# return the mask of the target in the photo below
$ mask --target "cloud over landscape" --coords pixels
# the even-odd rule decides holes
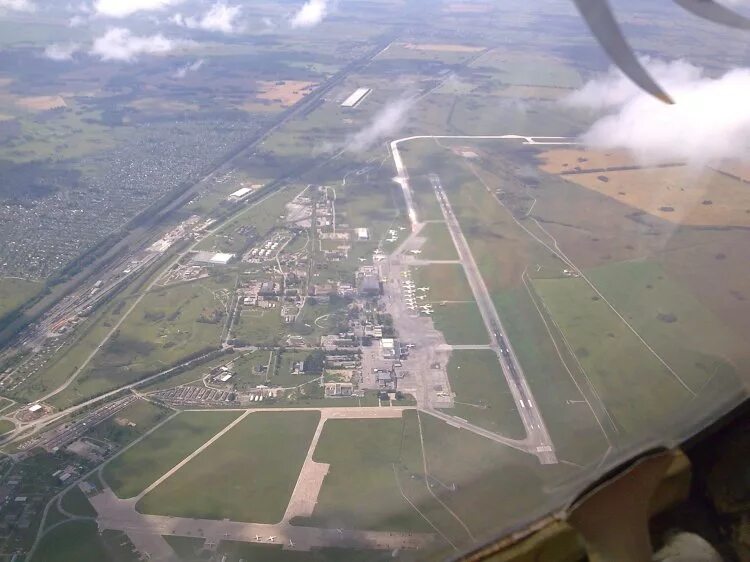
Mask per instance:
[[[371,147],[376,143],[390,136],[403,127],[406,122],[408,113],[412,108],[416,102],[416,98],[412,96],[398,99],[390,102],[374,116],[372,120],[369,124],[349,138],[346,144],[346,149],[355,152],[361,152]]]
[[[179,13],[172,17],[173,23],[191,29],[202,29],[202,30],[228,33],[234,33],[240,30],[236,21],[241,11],[241,7],[228,5],[222,2],[216,2],[202,17],[184,16]]]
[[[303,6],[298,10],[290,21],[292,28],[310,28],[320,24],[327,14],[328,10],[328,0],[307,0]]]
[[[44,56],[55,61],[62,61],[71,60],[74,54],[81,49],[81,45],[77,43],[55,43],[46,47],[44,51]]]
[[[99,15],[116,18],[123,18],[142,11],[159,11],[178,4],[184,0],[96,0],[94,3],[94,10]]]
[[[160,34],[149,36],[137,36],[127,29],[123,28],[111,28],[102,36],[95,40],[91,49],[91,54],[97,56],[105,62],[110,60],[132,62],[141,54],[155,54],[169,52],[175,47],[175,42]]]
[[[31,12],[36,10],[36,6],[29,0],[0,0],[0,10],[7,9],[13,11],[27,12]]]
[[[601,78],[590,81],[566,101],[573,106],[605,112],[581,138],[589,146],[606,149],[620,148],[629,150],[641,161],[653,163],[681,160],[702,164],[745,155],[750,144],[750,104],[747,99],[750,88],[750,69],[742,68],[733,69],[716,78],[707,75],[703,69],[681,60],[669,62],[644,59],[644,64],[656,79],[675,98],[675,105],[666,105],[642,92],[618,71],[613,70]]]

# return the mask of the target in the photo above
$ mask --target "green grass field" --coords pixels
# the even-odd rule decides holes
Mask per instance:
[[[36,282],[15,278],[0,278],[0,318],[7,313],[15,309],[32,297],[42,288],[42,284]]]
[[[278,345],[289,331],[282,321],[279,307],[267,309],[253,308],[244,308],[235,319],[231,335],[236,341],[244,345],[267,346]]]
[[[61,503],[62,507],[65,511],[74,515],[86,517],[96,517],[97,513],[84,493],[76,486],[75,486],[62,497]]]
[[[482,345],[489,343],[489,337],[478,307],[474,301],[466,303],[451,303],[435,306],[432,318],[436,329],[442,332],[448,344],[459,345],[465,345],[469,344]]]
[[[183,412],[144,439],[107,464],[103,470],[103,478],[120,498],[127,498],[136,496],[157,479],[199,447],[238,416],[238,412]]]
[[[512,396],[502,371],[497,355],[491,350],[458,350],[452,352],[448,368],[448,374],[452,390],[455,394],[455,405],[451,413],[479,426],[509,437],[521,439],[525,437],[525,431]]]
[[[145,400],[138,400],[123,409],[115,416],[105,420],[90,431],[89,436],[93,438],[104,439],[123,447],[133,441],[171,414],[172,410],[154,404]]]
[[[422,294],[428,297],[425,302],[454,301],[473,301],[474,297],[462,266],[458,264],[431,264],[413,268],[413,277],[417,287],[428,286],[430,290],[424,293],[417,291],[417,296]]]
[[[15,425],[12,421],[8,420],[0,420],[0,435],[4,434],[14,429]]]
[[[536,279],[534,286],[605,405],[620,428],[635,437],[658,430],[680,407],[684,407],[690,400],[690,394],[668,370],[627,327],[623,321],[596,295],[583,279],[577,278]]]
[[[426,260],[458,260],[458,255],[456,249],[447,227],[444,223],[427,223],[420,232],[420,236],[428,239],[421,249],[421,253],[419,257]]]
[[[227,276],[218,280],[210,278],[166,288],[155,289],[146,295],[71,386],[54,398],[55,405],[61,405],[116,388],[150,373],[165,369],[194,354],[218,348],[229,305],[229,288],[233,286],[233,278]],[[83,358],[86,348],[77,347],[69,351],[79,361]],[[104,330],[96,329],[100,338],[109,331],[103,325]],[[95,344],[97,340],[89,337],[90,344]]]
[[[327,421],[314,455],[315,461],[331,465],[323,484],[313,516],[295,523],[302,525],[315,525],[383,531],[407,530],[429,532],[431,527],[409,505],[400,495],[394,473],[394,464],[401,466],[404,447],[409,445],[419,447],[418,441],[411,439],[405,444],[403,439],[404,423],[403,419],[384,419],[380,420],[331,420]]]
[[[725,383],[733,379],[726,380],[727,369],[731,369],[726,359],[737,356],[739,350],[746,348],[746,342],[724,324],[689,292],[668,276],[658,264],[653,262],[622,262],[587,270],[586,274],[618,311],[627,317],[629,321],[644,338],[690,386],[700,389],[715,372],[723,373]],[[714,379],[711,384],[723,384],[718,380]]]
[[[267,412],[251,414],[159,486],[141,499],[137,506],[139,512],[180,517],[219,519],[265,523],[277,523],[282,519],[296,482],[319,418],[319,412]]]
[[[45,535],[33,557],[32,562],[68,562],[72,561],[81,562],[136,562],[139,558],[130,548],[130,544],[124,540],[126,536],[121,532],[106,531],[100,536],[95,522],[83,521],[71,521],[57,527]]]

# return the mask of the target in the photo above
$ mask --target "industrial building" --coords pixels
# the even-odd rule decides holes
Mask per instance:
[[[227,265],[235,258],[235,254],[225,253],[219,253],[200,251],[195,254],[192,259],[192,263],[207,265]]]
[[[243,199],[252,192],[252,189],[245,187],[243,187],[234,192],[229,195],[228,200],[233,201],[239,201]]]
[[[324,392],[326,397],[347,397],[353,395],[353,383],[331,382],[324,384],[325,390]]]
[[[341,105],[342,107],[347,108],[353,108],[357,106],[373,91],[369,88],[357,88]]]
[[[389,360],[396,359],[400,358],[400,345],[398,341],[392,338],[381,338],[381,351],[383,359]]]
[[[369,240],[370,236],[369,232],[367,228],[356,228],[355,230],[357,238],[360,241],[365,241]]]

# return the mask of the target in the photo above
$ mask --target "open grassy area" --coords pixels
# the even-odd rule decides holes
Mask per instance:
[[[585,272],[589,278],[620,313],[624,315],[645,339],[689,385],[699,389],[714,372],[727,375],[726,370],[731,368],[726,362],[727,358],[735,357],[746,346],[746,342],[729,328],[689,292],[667,275],[656,262],[622,262],[590,269]],[[721,384],[715,378],[710,384]]]
[[[426,301],[434,303],[441,301],[473,301],[474,297],[467,279],[462,264],[429,264],[414,268],[414,280],[417,287],[429,287],[429,291],[424,293],[417,291],[417,295],[427,295]]]
[[[458,350],[452,352],[448,368],[448,374],[452,390],[455,394],[455,406],[452,413],[474,424],[506,436],[521,439],[525,437],[525,431],[514,401],[502,371],[497,355],[491,350]]]
[[[128,498],[136,495],[195,450],[238,416],[238,412],[183,412],[137,444],[129,449],[106,465],[103,471],[103,478],[120,498]]]
[[[680,408],[689,403],[690,395],[677,379],[639,339],[628,328],[625,324],[581,278],[539,279],[534,281],[534,287],[561,331],[586,374],[620,429],[635,437],[656,431]]]
[[[42,284],[35,282],[17,278],[0,278],[0,318],[7,313],[15,309],[32,297],[42,288]]]
[[[401,419],[384,419],[380,420],[327,420],[314,455],[314,461],[331,464],[323,485],[312,518],[296,521],[301,525],[315,525],[385,531],[405,530],[430,532],[430,526],[409,505],[400,494],[394,471],[394,465],[401,465],[404,448],[410,446],[419,447],[418,435],[412,434],[408,442],[404,443],[405,422]]]
[[[432,318],[436,329],[442,332],[448,344],[460,345],[465,344],[483,345],[489,343],[489,337],[478,307],[474,301],[465,303],[451,303],[435,306]]]
[[[171,414],[173,411],[145,400],[137,400],[122,410],[116,415],[103,421],[88,433],[89,437],[110,441],[122,447],[133,441]]]
[[[243,233],[248,226],[253,228],[254,236],[263,237],[274,227],[280,224],[280,217],[285,215],[285,207],[303,188],[296,187],[283,188],[257,202],[247,205],[243,212],[243,207],[237,206],[238,211],[234,219],[226,223],[219,231],[203,240],[198,246],[198,250],[234,253],[241,253],[249,244],[248,237]]]
[[[502,530],[545,513],[571,491],[566,484],[576,477],[577,469],[563,465],[540,465],[533,456],[491,441],[461,429],[454,428],[427,414],[420,414],[426,460],[429,473],[435,483],[433,490],[467,525],[477,539],[498,535]],[[409,412],[410,417],[417,414]]]
[[[103,562],[136,562],[139,557],[131,551],[130,543],[125,540],[125,535],[119,532],[107,531],[103,534],[99,535],[96,523],[92,521],[71,521],[57,527],[48,533],[41,542],[32,560],[34,562]]]
[[[12,421],[8,420],[0,420],[0,435],[4,434],[14,429],[15,425]]]
[[[420,237],[424,237],[428,239],[421,248],[421,253],[419,257],[426,260],[458,260],[458,255],[456,249],[447,227],[444,223],[427,223],[420,232]]]
[[[184,562],[192,562],[196,560],[204,560],[207,558],[202,551],[205,543],[205,539],[196,537],[188,537],[169,535],[163,535],[164,540],[170,545],[180,560]]]
[[[61,406],[104,391],[113,389],[151,373],[166,369],[190,356],[218,348],[230,301],[229,289],[234,286],[231,276],[220,276],[164,288],[154,289],[136,306],[122,325],[108,340],[83,373],[63,392],[54,398],[55,404]],[[77,361],[84,359],[87,347],[76,346],[68,355],[74,354]],[[102,329],[95,327],[99,342],[110,329],[103,325]],[[97,338],[86,338],[92,346],[97,345]]]
[[[62,498],[61,503],[62,507],[65,511],[74,515],[86,517],[96,517],[97,513],[84,493],[76,486],[68,491]]]
[[[243,307],[240,312],[235,318],[231,333],[231,336],[237,344],[243,345],[266,346],[278,345],[289,331],[282,321],[279,307],[264,309],[254,307],[250,308]]]
[[[141,500],[136,507],[140,512],[173,516],[269,523],[275,523],[281,520],[296,482],[319,418],[319,412],[300,411],[296,412],[265,412],[251,414]]]

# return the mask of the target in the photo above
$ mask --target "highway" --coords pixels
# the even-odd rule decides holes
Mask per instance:
[[[521,367],[506,335],[499,316],[468,244],[438,175],[432,174],[430,180],[457,251],[484,322],[490,336],[490,346],[496,354],[527,433],[526,441],[530,452],[536,454],[542,464],[555,464],[557,460],[552,443],[540,411],[529,387]]]

